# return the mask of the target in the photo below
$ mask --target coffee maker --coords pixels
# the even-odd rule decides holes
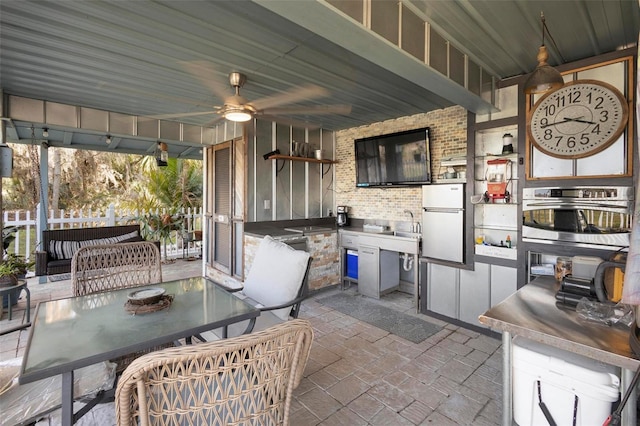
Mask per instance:
[[[348,213],[349,207],[347,206],[337,206],[337,215],[336,220],[337,226],[341,227],[350,225],[349,224]]]

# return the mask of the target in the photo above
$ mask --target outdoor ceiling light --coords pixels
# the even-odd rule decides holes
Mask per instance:
[[[542,42],[537,55],[538,64],[534,70],[527,79],[524,86],[524,90],[526,94],[532,94],[543,93],[560,88],[565,84],[561,74],[547,63],[549,56],[547,49],[544,42],[545,32],[548,34],[556,50],[564,61],[546,25],[544,15],[541,11]]]
[[[158,142],[155,156],[156,160],[157,166],[162,167],[167,166],[168,162],[168,149],[167,144],[162,142]]]
[[[111,136],[110,135],[106,135],[106,137],[105,141],[107,145],[111,144],[112,140]]]
[[[224,114],[225,119],[236,122],[244,122],[248,121],[252,118],[252,114],[246,108],[242,107],[233,108],[227,109]]]
[[[47,138],[49,137],[48,128],[43,128],[42,133],[43,138]]]

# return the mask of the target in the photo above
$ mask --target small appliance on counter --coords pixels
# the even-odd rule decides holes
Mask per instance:
[[[348,226],[349,224],[348,212],[349,208],[348,206],[337,206],[336,223],[338,227]]]
[[[575,256],[570,258],[559,257],[556,266],[556,280],[562,281],[561,287],[556,294],[556,302],[566,307],[575,308],[583,297],[593,301],[599,301],[598,289],[597,287],[603,285],[594,281],[598,267],[604,260],[598,257],[582,256]]]

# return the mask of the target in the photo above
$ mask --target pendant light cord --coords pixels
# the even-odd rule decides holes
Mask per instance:
[[[546,21],[543,12],[541,12],[542,30],[543,28],[542,35],[542,45],[545,45],[544,40],[545,30],[548,35],[556,52],[557,52],[560,57],[562,61],[562,63],[566,63],[566,61],[559,49],[546,24]]]

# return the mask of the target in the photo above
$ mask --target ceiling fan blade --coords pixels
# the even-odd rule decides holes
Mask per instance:
[[[313,85],[306,85],[300,87],[291,89],[283,93],[267,97],[251,102],[251,105],[258,110],[261,110],[279,106],[279,105],[288,104],[320,97],[325,97],[331,94],[327,90],[319,86]]]
[[[300,128],[315,129],[321,127],[319,124],[310,122],[277,116],[270,115],[266,114],[257,114],[256,116],[262,119],[273,121],[282,124]]]
[[[97,87],[100,89],[104,88],[112,91],[126,95],[130,95],[134,93],[149,99],[160,99],[176,103],[182,103],[196,106],[204,108],[211,108],[211,105],[206,103],[195,101],[192,99],[164,95],[159,93],[145,90],[137,89],[133,87],[116,85],[108,82],[100,82]]]
[[[196,77],[200,82],[222,101],[232,93],[229,85],[219,82],[216,77],[217,71],[215,67],[211,63],[204,61],[181,61],[182,66],[184,66],[186,70]]]
[[[308,107],[292,107],[274,108],[270,108],[263,110],[264,113],[274,115],[288,114],[295,115],[312,115],[335,114],[346,115],[350,114],[352,109],[351,105],[345,105],[338,104],[334,105],[324,105]]]
[[[215,111],[212,110],[208,111],[204,111],[194,112],[166,114],[148,116],[149,118],[160,119],[178,118],[185,117],[199,116],[200,115],[214,114],[217,112]]]
[[[202,127],[210,127],[224,120],[224,117],[221,115],[204,124]]]

